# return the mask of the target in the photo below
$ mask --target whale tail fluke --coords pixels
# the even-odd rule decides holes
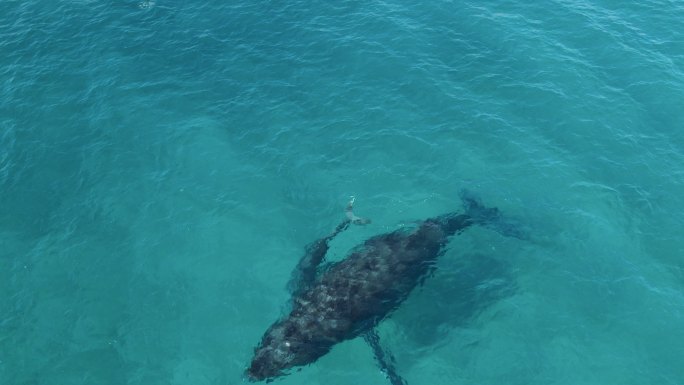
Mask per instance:
[[[517,238],[523,240],[528,240],[530,236],[521,224],[509,218],[504,217],[499,209],[495,207],[486,207],[474,193],[466,189],[462,189],[459,194],[465,210],[465,214],[475,223],[496,231],[505,236]]]
[[[459,194],[466,213],[475,223],[482,224],[486,224],[498,221],[501,219],[501,214],[499,209],[494,207],[485,207],[479,198],[471,191],[464,189],[459,192]]]

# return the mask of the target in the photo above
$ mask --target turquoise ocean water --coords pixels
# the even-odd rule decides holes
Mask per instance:
[[[372,225],[352,228],[333,242],[330,259],[338,259],[362,240],[438,214],[461,210],[458,192],[466,187],[528,228],[534,237],[526,242],[476,227],[454,238],[434,273],[378,331],[407,384],[684,384],[684,6],[680,1],[555,0],[544,2],[502,1],[265,1],[182,1],[8,0],[0,2],[0,385],[141,384],[237,384],[263,331],[287,309],[286,283],[306,244],[328,233],[341,219],[348,196],[356,196],[356,213],[373,219]],[[362,339],[340,344],[318,362],[278,381],[283,384],[388,384]]]

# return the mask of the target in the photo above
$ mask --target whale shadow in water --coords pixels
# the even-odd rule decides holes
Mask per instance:
[[[369,343],[380,366],[393,385],[406,384],[395,369],[392,355],[381,347],[375,327],[395,310],[432,271],[438,258],[444,251],[452,236],[461,232],[473,225],[483,225],[506,235],[522,239],[528,238],[518,227],[504,219],[498,209],[486,207],[468,191],[462,191],[461,196],[465,213],[450,213],[422,221],[414,228],[374,236],[352,250],[346,258],[327,267],[321,268],[331,240],[338,234],[348,228],[351,223],[364,224],[367,220],[355,216],[352,211],[353,199],[347,207],[347,217],[331,234],[308,245],[305,253],[293,273],[293,279],[289,286],[292,296],[291,311],[267,330],[255,350],[253,358],[245,373],[250,381],[269,381],[286,374],[292,369],[313,363],[338,343],[361,336]]]
[[[404,304],[391,315],[392,327],[379,331],[381,336],[387,334],[384,344],[395,344],[410,345],[410,349],[401,349],[404,365],[411,362],[412,358],[419,359],[415,354],[422,354],[424,348],[433,349],[442,345],[451,343],[450,334],[459,329],[477,327],[479,317],[489,310],[498,302],[514,295],[518,289],[515,274],[509,262],[498,257],[477,252],[454,255],[445,255],[445,260],[434,274],[419,290],[415,290]],[[462,341],[465,345],[470,343]]]

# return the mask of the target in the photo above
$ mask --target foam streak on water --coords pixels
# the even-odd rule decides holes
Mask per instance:
[[[0,384],[237,384],[262,333],[284,310],[289,296],[284,287],[305,245],[328,232],[339,222],[346,199],[355,194],[357,214],[374,219],[371,226],[351,229],[334,242],[329,259],[338,259],[363,239],[424,218],[460,209],[458,191],[466,187],[532,231],[532,241],[512,240],[490,230],[474,228],[454,239],[434,274],[379,330],[382,342],[395,354],[397,369],[409,384],[678,384],[683,383],[684,255],[684,130],[684,6],[671,0],[638,2],[559,0],[537,4],[515,1],[358,2],[236,2],[7,0],[0,3]],[[320,361],[284,379],[283,383],[386,384],[366,345],[360,340],[341,344]]]

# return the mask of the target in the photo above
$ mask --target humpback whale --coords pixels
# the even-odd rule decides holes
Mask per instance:
[[[461,213],[449,213],[422,221],[410,230],[400,230],[372,237],[353,249],[347,257],[323,269],[320,266],[333,238],[352,224],[366,224],[368,220],[355,216],[352,210],[353,200],[347,206],[345,220],[339,224],[331,234],[310,244],[294,271],[289,287],[292,294],[291,312],[270,326],[264,334],[246,371],[249,381],[269,381],[287,374],[290,369],[313,363],[338,343],[361,336],[369,343],[379,364],[393,385],[403,385],[407,383],[396,373],[391,355],[381,348],[375,326],[392,313],[427,276],[452,236],[475,224],[491,227],[505,235],[525,239],[526,235],[513,224],[506,222],[497,208],[487,208],[470,193],[464,191],[460,194],[465,210]]]

